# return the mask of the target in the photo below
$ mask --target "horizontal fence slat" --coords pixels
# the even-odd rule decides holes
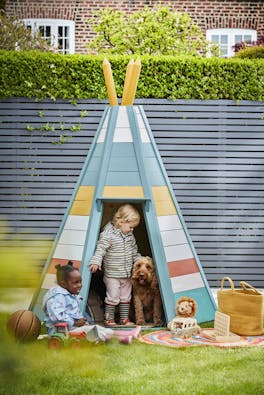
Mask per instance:
[[[244,280],[264,289],[264,216],[264,102],[217,100],[206,101],[196,100],[136,99],[135,103],[143,106],[186,225],[210,285],[219,288],[221,278],[227,274],[237,281]],[[28,98],[1,99],[0,106],[0,220],[0,233],[11,237],[15,234],[18,240],[32,240],[36,235],[49,241],[54,240],[106,105],[107,100],[89,99],[78,100],[75,105],[68,100],[59,99],[54,102],[47,99],[38,102]],[[37,257],[39,253],[36,248],[31,253]],[[60,144],[60,134],[67,141]]]

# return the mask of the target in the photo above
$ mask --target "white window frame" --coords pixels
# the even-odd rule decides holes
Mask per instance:
[[[232,57],[234,54],[234,49],[232,48],[236,43],[236,36],[242,36],[242,41],[244,41],[244,37],[248,35],[251,36],[251,42],[257,40],[257,31],[252,29],[238,29],[223,28],[219,29],[211,29],[207,30],[206,35],[206,40],[212,42],[212,37],[215,35],[220,37],[221,36],[227,36],[227,41],[226,45],[227,49],[227,53],[223,55],[220,54],[221,57]]]
[[[30,26],[32,32],[38,32],[41,26],[49,26],[51,30],[51,45],[58,49],[59,38],[60,39],[58,31],[59,27],[68,28],[69,34],[67,38],[69,41],[69,48],[65,48],[59,49],[59,53],[70,54],[74,54],[75,50],[75,25],[74,21],[65,20],[59,19],[48,19],[33,18],[29,19],[25,19],[23,20],[26,26]]]

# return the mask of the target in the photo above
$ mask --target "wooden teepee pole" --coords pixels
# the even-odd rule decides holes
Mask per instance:
[[[111,66],[108,60],[105,58],[103,61],[103,70],[106,86],[108,94],[109,102],[110,102],[110,106],[116,106],[118,105],[118,101],[116,91],[114,82],[112,72]]]
[[[129,75],[130,76],[127,89],[124,96],[124,100],[122,100],[122,105],[133,105],[134,100],[138,82],[141,69],[141,62],[140,58],[136,58],[138,59],[133,63],[132,68],[133,69],[128,71]]]
[[[127,67],[125,79],[123,91],[122,100],[122,105],[127,105],[125,104],[127,101],[128,91],[131,78],[133,69],[134,61],[135,60],[131,59],[128,64]]]

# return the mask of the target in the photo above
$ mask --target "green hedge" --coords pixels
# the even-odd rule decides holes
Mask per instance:
[[[191,57],[151,57],[141,56],[142,68],[136,96],[143,98],[199,99],[264,100],[264,60],[219,59],[214,57],[210,59]],[[102,69],[103,56],[81,55],[63,55],[51,53],[32,52],[0,51],[0,97],[9,97],[66,98],[106,98],[107,94]],[[112,67],[118,97],[122,96],[125,73],[127,64],[130,58],[126,56],[108,57]]]

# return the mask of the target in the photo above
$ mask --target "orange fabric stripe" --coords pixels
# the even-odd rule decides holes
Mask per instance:
[[[180,260],[178,261],[168,262],[168,268],[170,275],[171,278],[178,276],[190,274],[197,272],[199,272],[199,269],[194,258],[190,258],[188,259]]]
[[[56,270],[55,265],[59,264],[62,265],[62,266],[67,264],[69,260],[67,259],[65,259],[53,258],[50,263],[48,269],[48,273],[56,274]],[[80,269],[81,263],[81,261],[76,260],[72,260],[73,264],[73,266],[78,268],[79,269]]]

